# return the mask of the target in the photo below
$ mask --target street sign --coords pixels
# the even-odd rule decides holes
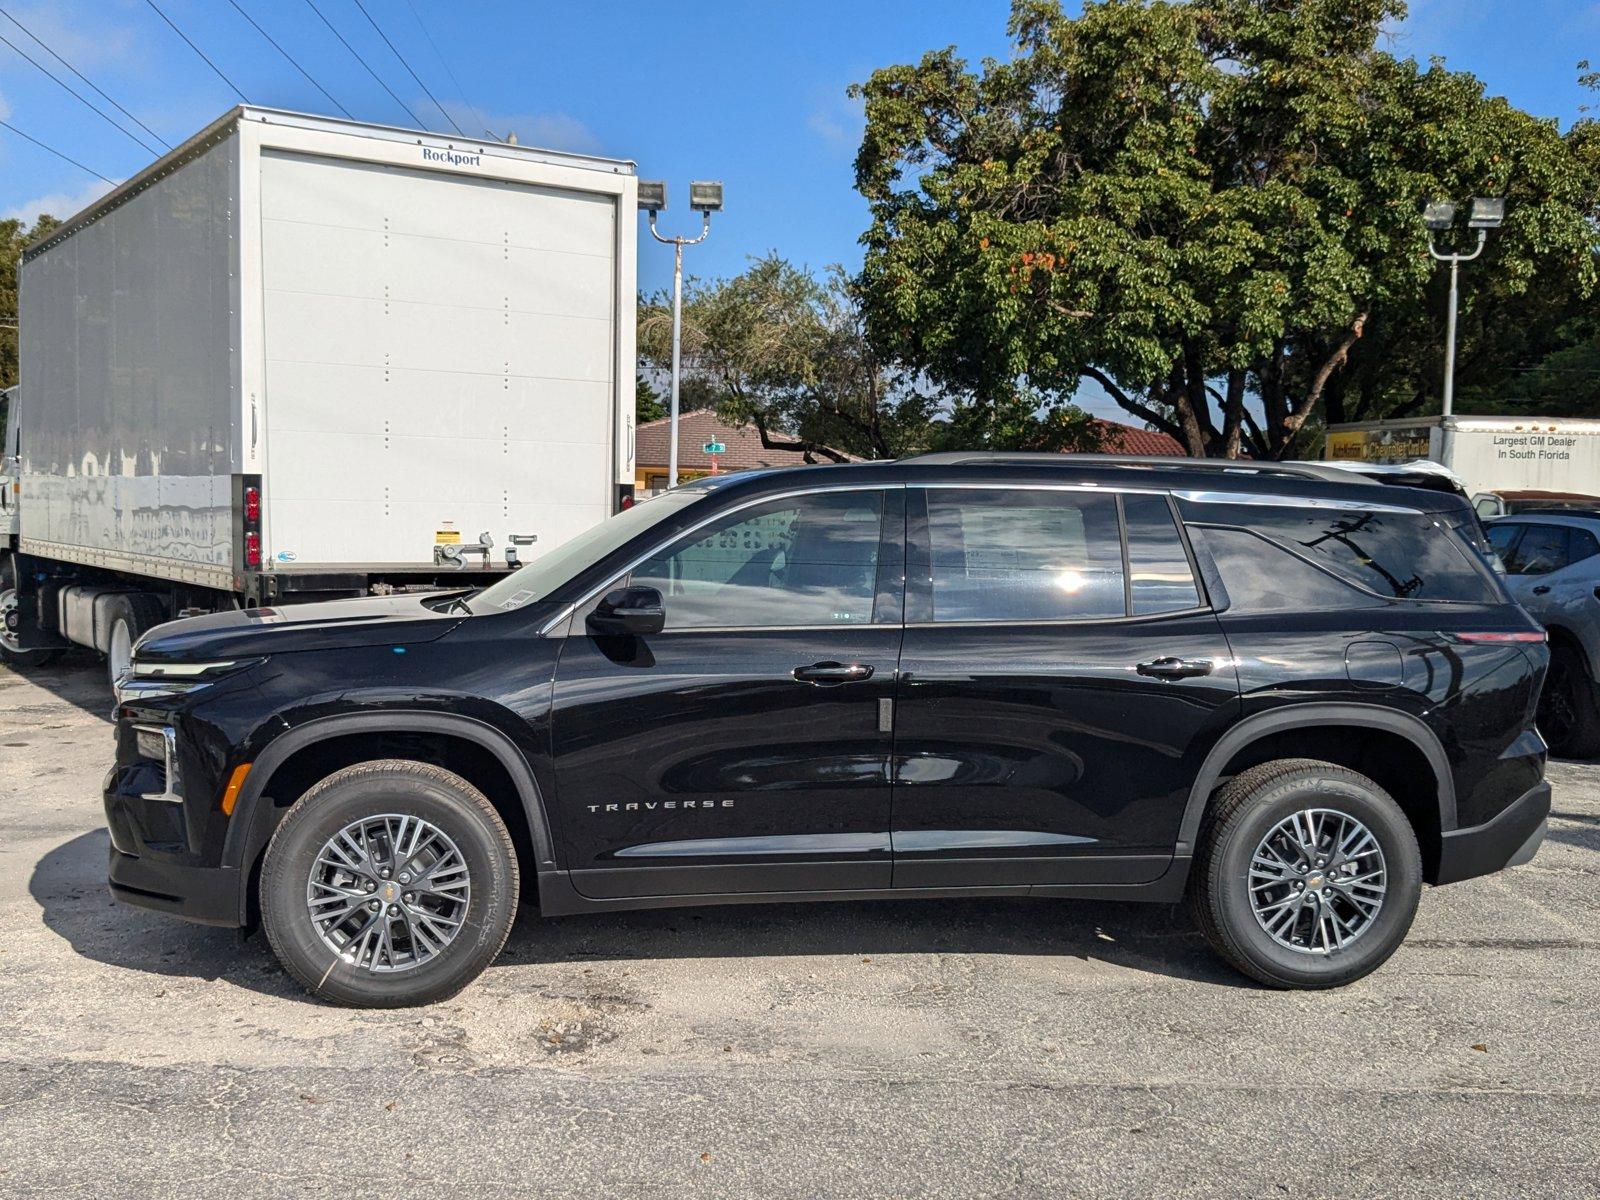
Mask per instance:
[[[711,441],[703,444],[702,449],[703,453],[710,455],[716,455],[726,453],[727,448],[725,444],[717,441]]]

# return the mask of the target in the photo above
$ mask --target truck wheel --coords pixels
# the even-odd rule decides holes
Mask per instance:
[[[1345,985],[1374,971],[1400,946],[1413,920],[1421,889],[1421,861],[1414,830],[1398,805],[1373,780],[1331,763],[1301,759],[1270,762],[1243,771],[1220,791],[1204,828],[1189,889],[1190,909],[1210,945],[1229,963],[1256,981],[1276,987],[1314,989]]]
[[[15,566],[12,560],[8,557],[0,561],[0,661],[10,666],[24,668],[45,666],[59,655],[58,649],[39,649],[23,650],[19,644],[17,623],[22,617],[15,580]]]
[[[132,648],[139,638],[150,629],[167,619],[165,607],[157,596],[147,593],[130,592],[114,597],[108,611],[108,627],[106,656],[108,680],[114,694],[120,680],[132,671]]]
[[[1592,758],[1600,755],[1600,701],[1597,697],[1596,686],[1581,651],[1562,645],[1552,647],[1551,661],[1538,706],[1537,724],[1553,755],[1571,758]]]
[[[399,1007],[440,1001],[459,992],[495,959],[509,934],[519,893],[518,863],[508,830],[489,801],[466,780],[437,766],[409,760],[382,760],[346,767],[316,784],[289,809],[268,845],[260,883],[262,920],[269,942],[285,969],[314,995],[335,1003],[359,1007]]]

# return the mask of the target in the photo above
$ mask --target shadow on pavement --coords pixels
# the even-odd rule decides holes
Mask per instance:
[[[63,701],[97,718],[109,720],[114,701],[108,682],[105,663],[95,652],[84,649],[67,650],[57,659],[47,665],[30,667],[0,666],[0,690],[6,686],[8,675],[41,688]]]
[[[1089,960],[1177,978],[1231,986],[1251,986],[1214,958],[1182,912],[1169,906],[1007,899],[963,899],[943,901],[823,902],[608,913],[541,920],[535,910],[524,907],[499,963],[505,966],[634,959],[917,954],[1009,954]],[[109,842],[104,829],[77,836],[49,851],[35,866],[28,885],[48,927],[85,958],[122,968],[160,975],[227,981],[266,994],[295,998],[303,994],[278,966],[263,935],[242,939],[236,931],[200,926],[113,902],[104,884]]]

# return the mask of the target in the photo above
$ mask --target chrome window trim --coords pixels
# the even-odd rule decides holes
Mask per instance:
[[[1195,489],[1175,489],[1170,493],[1179,499],[1198,504],[1214,504],[1327,509],[1400,514],[1425,517],[1432,515],[1422,509],[1379,503],[1367,503],[1357,500],[1340,500],[1289,495],[1240,493]]]
[[[576,600],[564,606],[538,630],[538,636],[548,636],[555,628],[571,620],[576,611],[602,594],[653,556],[716,521],[749,508],[771,502],[828,493],[860,491],[888,492],[906,487],[900,481],[812,486],[754,497],[718,511],[664,541],[658,542],[602,584],[592,589]],[[822,626],[746,626],[718,627],[723,631],[731,630],[805,629],[874,628],[874,623],[868,622]],[[695,633],[712,631],[710,626],[704,629],[680,630],[674,632]]]
[[[1157,487],[1123,486],[1119,484],[1102,484],[1093,482],[1067,483],[1016,482],[996,481],[945,482],[922,480],[916,480],[905,483],[906,488],[953,490],[1053,491],[1074,492],[1087,492],[1097,494],[1145,494],[1162,496],[1173,494],[1170,489]]]

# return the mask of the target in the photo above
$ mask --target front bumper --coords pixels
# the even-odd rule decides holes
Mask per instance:
[[[191,922],[224,927],[239,927],[245,923],[240,872],[230,867],[195,867],[124,853],[113,846],[109,853],[109,887],[113,898],[120,902],[165,913]]]
[[[1525,863],[1533,858],[1544,838],[1551,805],[1551,788],[1547,782],[1540,782],[1491,820],[1480,825],[1443,833],[1437,883],[1446,884],[1492,873],[1508,867]]]

